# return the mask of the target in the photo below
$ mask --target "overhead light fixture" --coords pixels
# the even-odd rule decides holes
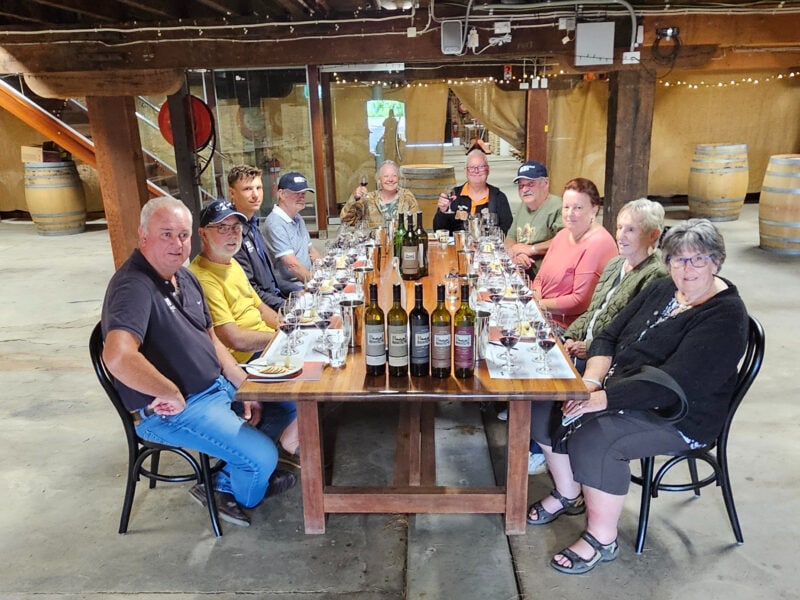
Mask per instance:
[[[320,66],[320,71],[329,73],[334,72],[383,72],[385,71],[390,73],[395,72],[403,72],[405,68],[405,63],[366,63],[364,64],[352,64],[330,65]]]

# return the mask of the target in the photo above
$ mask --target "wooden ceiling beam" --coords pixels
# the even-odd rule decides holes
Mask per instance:
[[[682,45],[673,63],[657,62],[652,55],[653,35],[646,33],[644,47],[640,48],[641,64],[621,65],[621,47],[614,64],[580,69],[573,66],[573,45],[563,46],[558,30],[512,30],[512,42],[487,50],[478,57],[469,53],[462,57],[441,54],[439,29],[434,29],[411,38],[406,35],[406,23],[385,25],[381,31],[362,23],[343,23],[337,29],[331,25],[295,26],[294,30],[248,26],[244,23],[222,33],[187,29],[179,31],[162,30],[160,38],[148,32],[133,32],[127,35],[100,33],[70,35],[68,43],[62,37],[44,35],[34,43],[28,38],[7,36],[0,47],[0,73],[139,69],[202,68],[221,69],[271,67],[301,67],[308,64],[345,63],[404,62],[408,65],[464,66],[490,62],[494,65],[537,57],[568,72],[629,70],[643,67],[656,70],[671,68],[729,70],[756,68],[759,63],[766,69],[792,68],[798,64],[795,49],[800,50],[800,37],[790,46],[789,32],[792,26],[758,15],[755,22],[770,25],[774,38],[767,34],[750,32],[749,37],[734,46],[734,36],[721,35],[723,44],[710,43],[712,37],[702,26],[725,28],[717,20],[703,21],[698,17],[669,20],[645,20],[645,31],[651,31],[657,25],[680,26]],[[668,44],[662,44],[661,53],[669,49]],[[739,23],[733,29],[740,29],[744,26]],[[768,51],[778,47],[780,52]]]
[[[119,3],[141,11],[143,13],[167,20],[174,20],[176,16],[181,14],[178,3],[174,0],[117,0]]]
[[[80,0],[29,0],[33,3],[48,7],[57,11],[80,15],[83,17],[106,23],[116,23],[124,20],[128,16],[119,10],[117,3],[110,2],[87,2]],[[56,22],[63,20],[59,19]]]

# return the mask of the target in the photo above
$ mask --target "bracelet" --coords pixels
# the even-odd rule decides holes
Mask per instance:
[[[590,383],[597,385],[599,389],[603,389],[603,385],[602,382],[598,380],[593,378],[584,377],[581,379],[585,382]]]
[[[536,255],[536,249],[535,244],[532,244],[530,247],[531,252],[531,256]]]

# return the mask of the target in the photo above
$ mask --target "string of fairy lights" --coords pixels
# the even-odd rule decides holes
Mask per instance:
[[[333,84],[340,85],[360,85],[372,87],[379,86],[390,89],[409,88],[422,88],[430,85],[465,86],[478,86],[492,84],[511,89],[520,89],[520,84],[530,86],[522,89],[547,88],[549,79],[556,79],[560,76],[580,77],[588,81],[600,81],[607,80],[606,74],[587,73],[583,74],[569,74],[562,70],[544,75],[536,74],[505,77],[455,78],[428,79],[423,81],[393,80],[395,81],[360,79],[356,77],[348,79],[335,74]],[[698,90],[703,89],[718,89],[792,82],[800,82],[800,70],[794,70],[787,73],[727,76],[721,73],[713,79],[688,80],[682,79],[659,79],[658,84],[665,88]]]

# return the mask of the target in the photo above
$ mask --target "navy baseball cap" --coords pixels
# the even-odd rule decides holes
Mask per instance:
[[[512,182],[516,183],[521,179],[530,179],[545,178],[549,176],[546,168],[543,164],[536,161],[527,161],[519,167],[517,175]]]
[[[213,201],[204,208],[202,210],[200,214],[199,226],[204,227],[221,222],[231,215],[236,215],[242,223],[246,223],[247,219],[245,215],[237,211],[234,206],[230,201],[223,199],[218,199]]]
[[[286,189],[295,192],[309,191],[315,194],[315,190],[308,185],[308,182],[305,176],[298,172],[288,172],[281,176],[278,185],[278,189]]]

